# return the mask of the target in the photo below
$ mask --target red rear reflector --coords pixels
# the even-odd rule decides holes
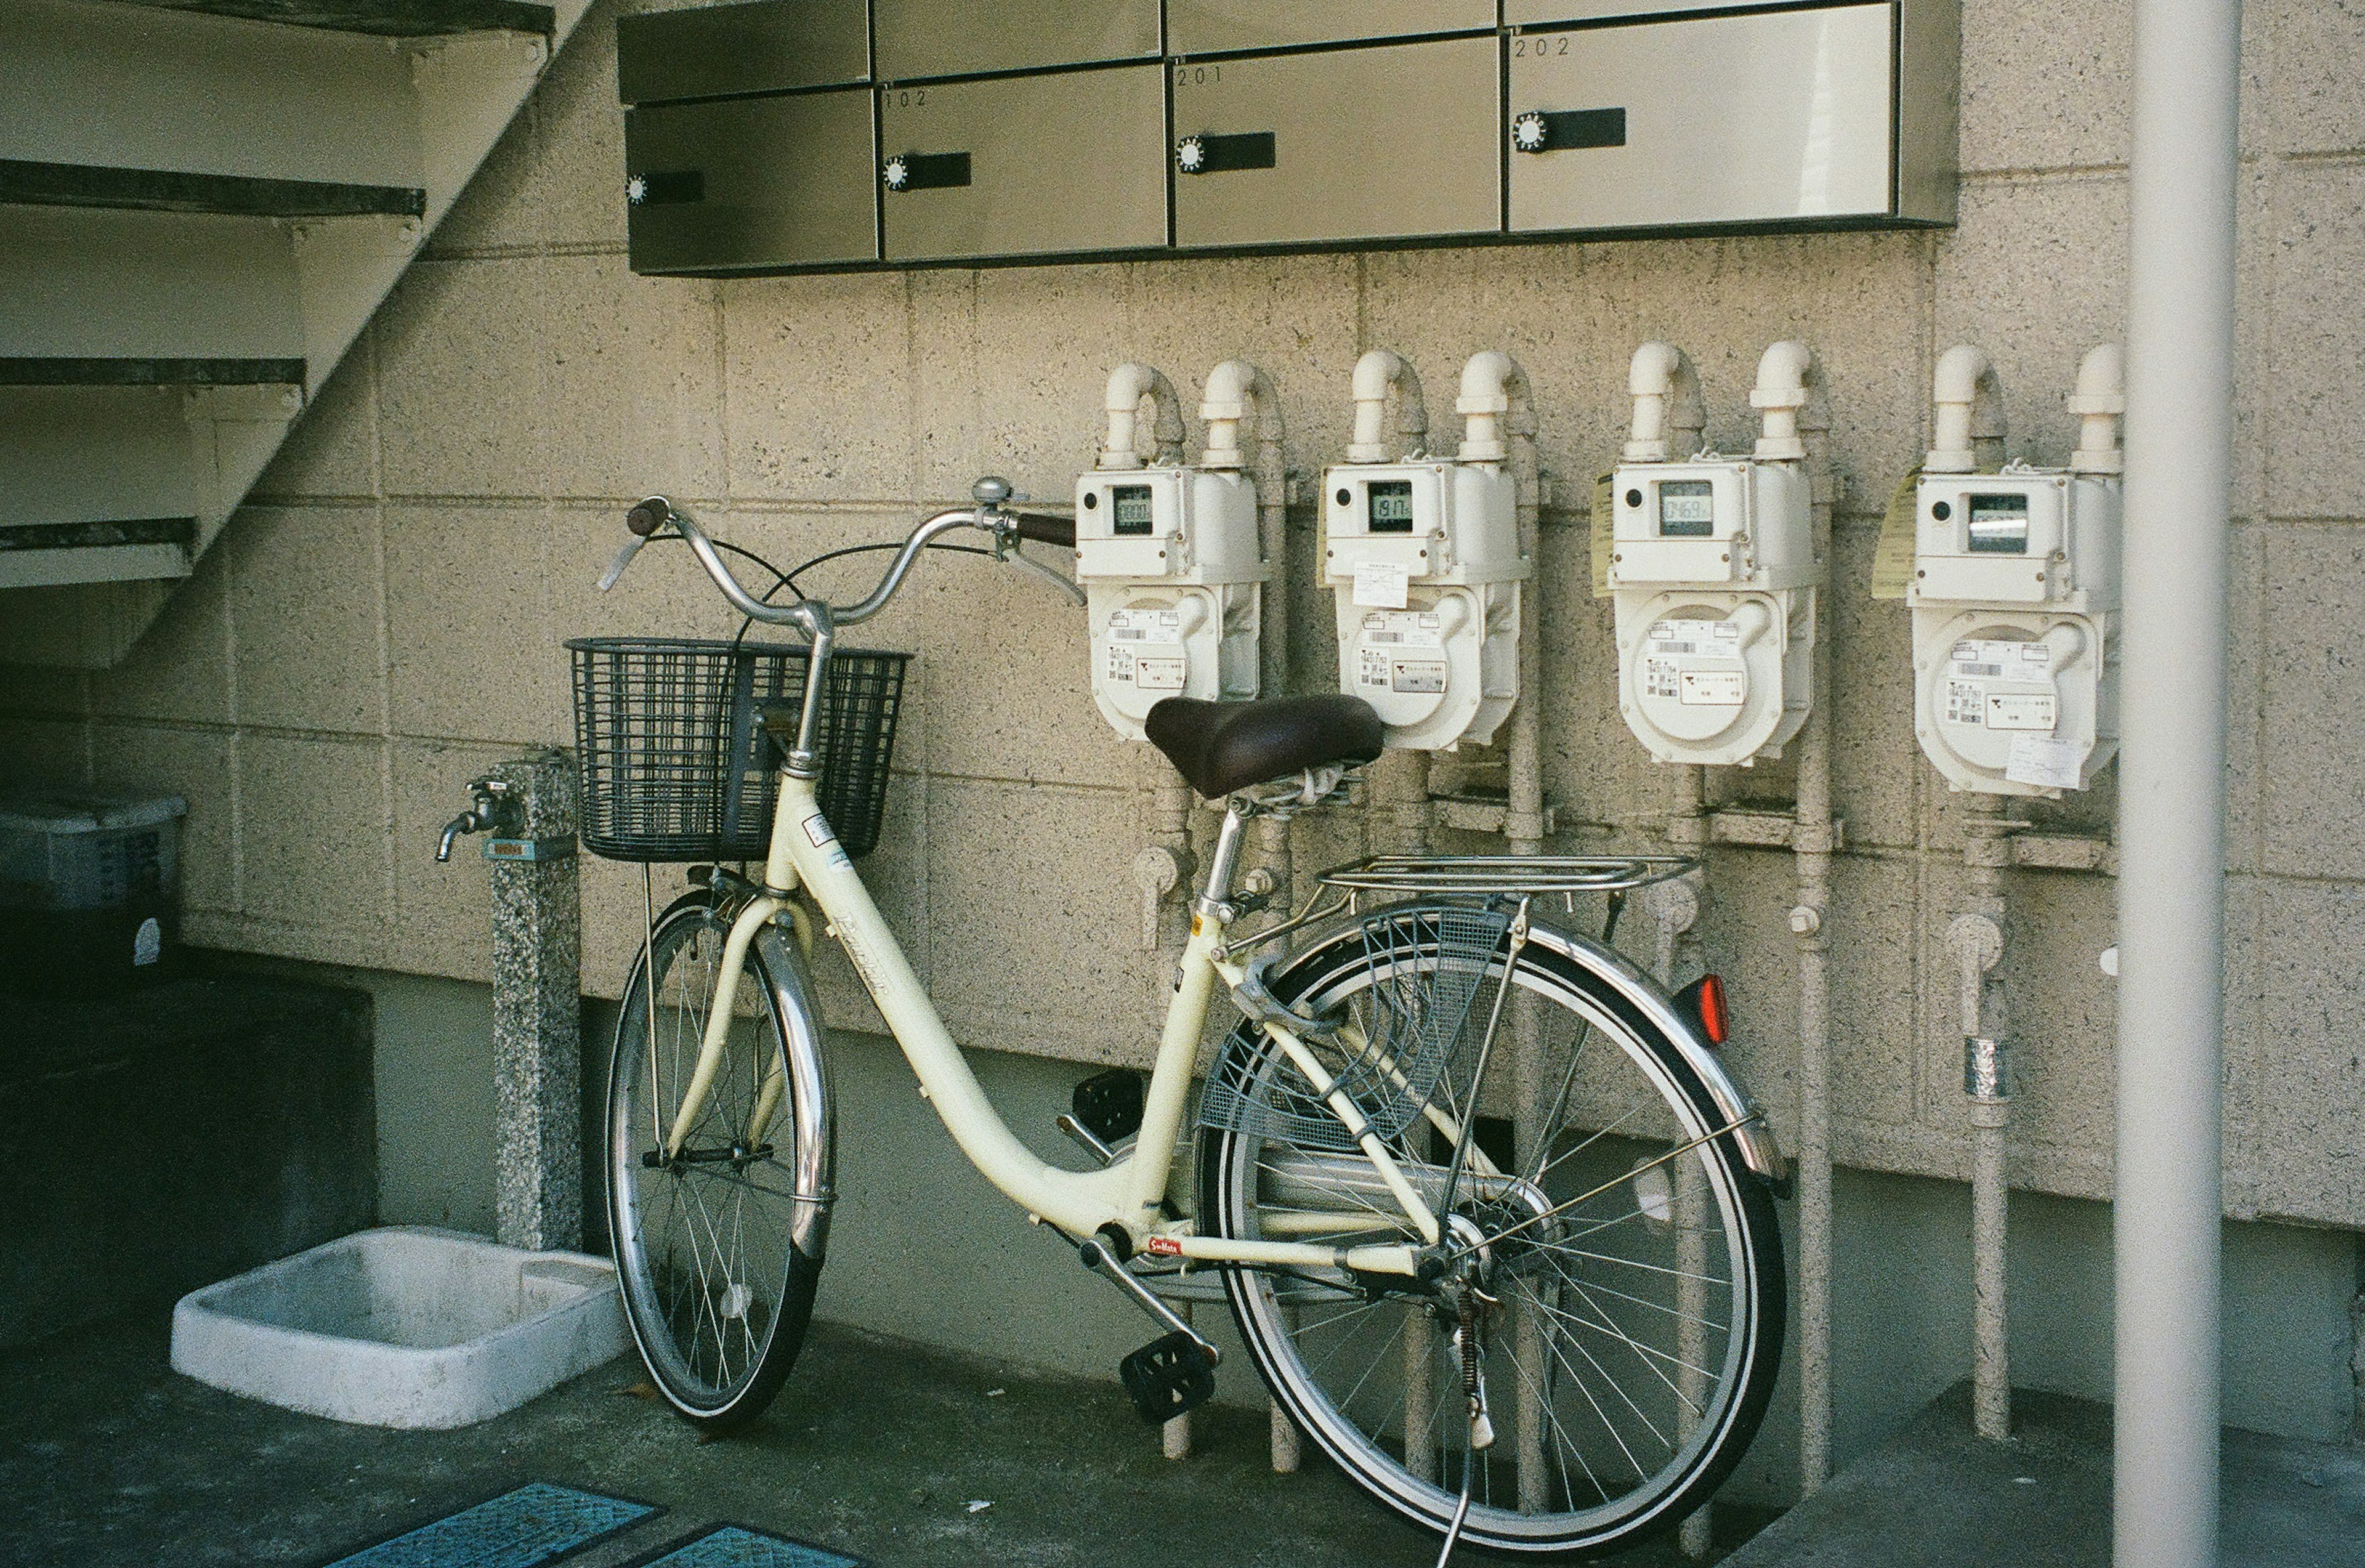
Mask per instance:
[[[1710,1045],[1721,1047],[1729,1037],[1729,1013],[1725,992],[1721,978],[1713,973],[1703,975],[1678,992],[1676,1001]]]

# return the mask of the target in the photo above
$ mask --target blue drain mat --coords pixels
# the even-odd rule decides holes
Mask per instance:
[[[723,1526],[689,1542],[642,1562],[642,1568],[867,1568],[861,1560],[804,1543],[735,1526]]]
[[[334,1561],[327,1568],[536,1568],[593,1544],[661,1511],[656,1507],[544,1483],[532,1484]]]

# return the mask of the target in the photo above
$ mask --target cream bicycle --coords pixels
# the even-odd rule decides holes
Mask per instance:
[[[1102,1168],[1072,1172],[1038,1159],[998,1118],[880,913],[817,795],[828,746],[849,732],[829,700],[837,634],[881,611],[923,551],[960,529],[986,534],[984,554],[1029,565],[1020,543],[1073,543],[1071,521],[1013,510],[1005,482],[981,479],[973,504],[921,522],[868,597],[847,606],[751,594],[700,525],[659,497],[636,506],[611,584],[644,540],[678,537],[748,622],[795,628],[810,649],[799,700],[768,719],[783,752],[760,875],[697,867],[694,889],[654,920],[622,1000],[605,1124],[610,1219],[627,1314],[654,1383],[686,1418],[718,1431],[755,1419],[782,1384],[806,1333],[835,1195],[827,1045],[807,969],[816,914],[845,950],[957,1145],[995,1187],[1050,1228],[1165,1331],[1119,1369],[1141,1415],[1160,1421],[1207,1398],[1219,1356],[1151,1288],[1164,1272],[1216,1271],[1260,1372],[1287,1415],[1374,1498],[1427,1529],[1513,1552],[1591,1553],[1630,1543],[1696,1510],[1739,1461],[1770,1397],[1782,1338],[1785,1276],[1771,1191],[1783,1168],[1763,1118],[1718,1059],[1722,992],[1706,984],[1673,999],[1604,944],[1545,924],[1544,905],[1606,894],[1610,924],[1628,890],[1687,868],[1666,857],[1373,859],[1327,874],[1303,909],[1248,935],[1255,879],[1236,875],[1247,820],[1314,808],[1382,750],[1381,722],[1360,699],[1331,695],[1221,704],[1171,699],[1151,712],[1149,734],[1204,798],[1226,801],[1150,1074],[1103,1074],[1079,1090],[1078,1121]],[[1219,988],[1242,1014],[1194,1096],[1194,1060]]]

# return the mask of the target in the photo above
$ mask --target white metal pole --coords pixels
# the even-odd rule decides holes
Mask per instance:
[[[2114,1562],[2121,1568],[2207,1568],[2217,1561],[2218,1494],[2225,700],[2240,0],[2135,0],[2131,173],[2126,517],[2122,706],[2119,1033],[2116,1062]]]

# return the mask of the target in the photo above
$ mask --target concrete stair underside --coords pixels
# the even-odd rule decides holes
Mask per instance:
[[[14,0],[0,8],[0,58],[10,61],[13,91],[0,101],[0,295],[13,303],[0,324],[0,661],[100,667],[120,661],[223,525],[528,95],[589,4],[578,0]]]

